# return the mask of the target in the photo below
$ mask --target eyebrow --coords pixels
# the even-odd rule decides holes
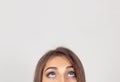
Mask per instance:
[[[73,68],[73,66],[68,66],[65,68]]]
[[[49,67],[44,71],[50,70],[48,69],[53,69],[57,70],[59,68],[55,67]],[[68,69],[69,68],[73,68],[73,66],[67,66],[66,68]]]

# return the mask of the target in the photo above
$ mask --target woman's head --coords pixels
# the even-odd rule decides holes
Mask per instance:
[[[77,56],[70,50],[66,48],[62,47],[58,47],[57,49],[49,51],[44,55],[41,58],[38,62],[37,66],[35,71],[34,82],[85,82],[85,76],[83,67],[81,62]]]

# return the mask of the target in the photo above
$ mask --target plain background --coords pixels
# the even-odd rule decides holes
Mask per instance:
[[[77,54],[83,63],[85,69],[86,75],[86,82],[120,82],[120,0],[0,0],[0,82],[33,82],[34,71],[38,60],[45,52],[51,49],[54,49],[59,46],[64,46],[69,48]]]

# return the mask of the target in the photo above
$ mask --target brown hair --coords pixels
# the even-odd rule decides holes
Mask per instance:
[[[73,67],[75,71],[76,75],[77,82],[86,82],[85,79],[85,75],[83,66],[81,62],[75,53],[73,53],[70,49],[62,47],[59,47],[54,50],[51,50],[46,53],[46,54],[42,56],[40,60],[38,61],[35,72],[34,78],[34,82],[42,82],[42,77],[44,68],[49,58],[56,56],[62,56],[60,55],[64,56],[69,60]]]

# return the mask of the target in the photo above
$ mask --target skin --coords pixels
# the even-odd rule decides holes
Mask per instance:
[[[75,73],[73,67],[70,63],[68,59],[63,56],[55,56],[57,57],[50,58],[46,64],[44,69],[43,72],[42,82],[77,82],[76,79]]]

